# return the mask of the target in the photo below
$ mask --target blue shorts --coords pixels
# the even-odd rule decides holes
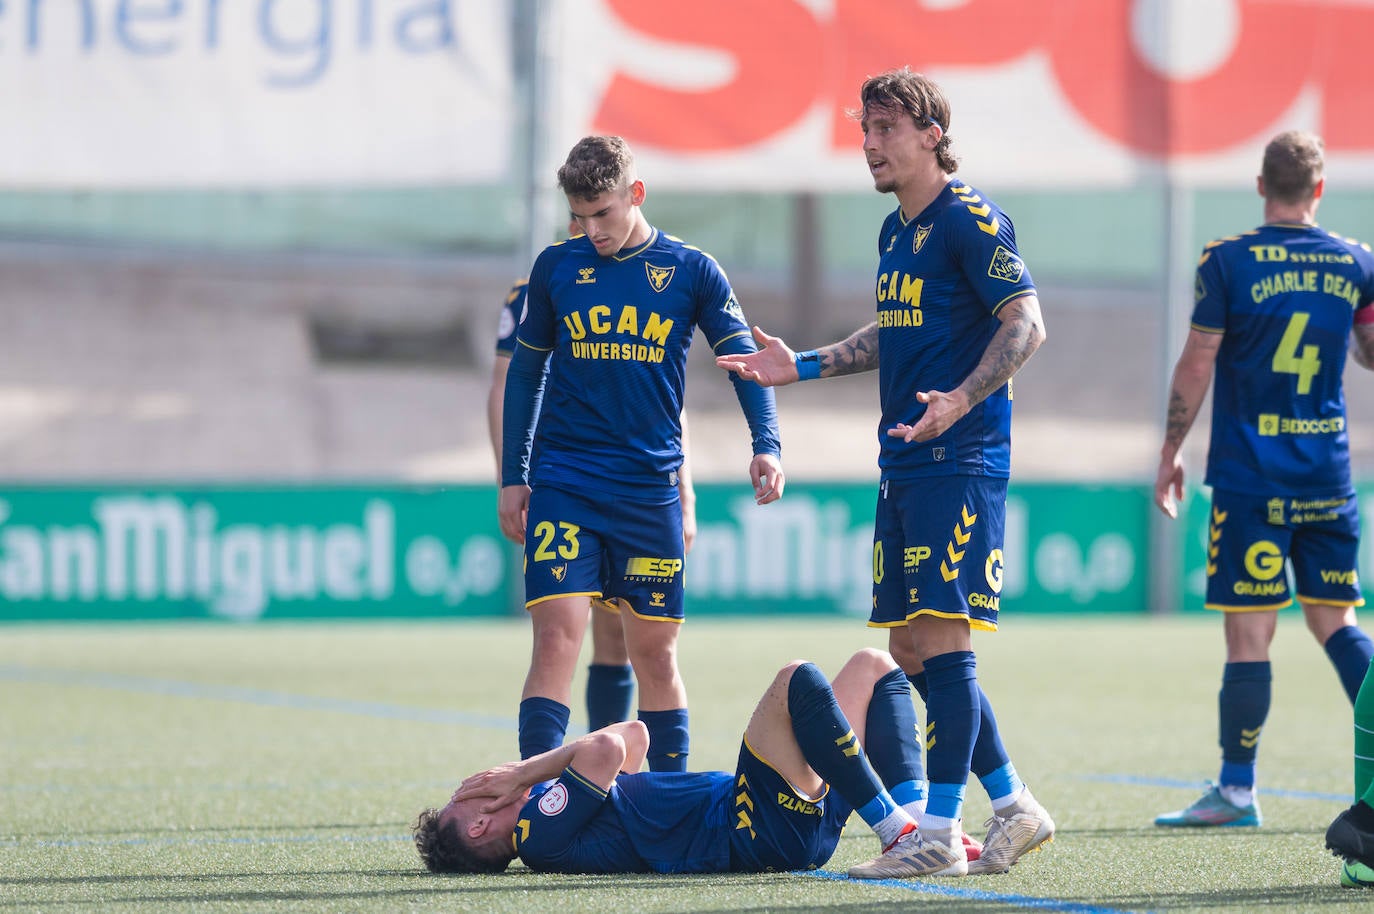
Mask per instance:
[[[733,871],[760,872],[814,869],[824,865],[833,854],[852,807],[831,789],[819,800],[800,797],[793,785],[742,741],[736,769],[735,828],[731,831],[730,866]]]
[[[529,503],[524,554],[524,574],[527,609],[549,600],[573,595],[614,600],[637,616],[680,622],[684,615],[683,584],[684,553],[681,506],[677,498],[662,504],[639,502],[602,492],[584,494],[542,484],[533,488]]]
[[[898,627],[919,615],[967,619],[971,628],[996,631],[1001,589],[1007,479],[978,476],[957,476],[907,480],[886,480],[881,484],[876,513],[873,555],[873,604],[870,627]]]
[[[1214,489],[1209,523],[1206,608],[1230,612],[1272,610],[1288,607],[1292,601],[1285,564],[1291,563],[1298,598],[1305,602],[1338,606],[1363,606],[1357,571],[1358,544],[1360,527],[1356,495],[1325,497],[1267,497]]]

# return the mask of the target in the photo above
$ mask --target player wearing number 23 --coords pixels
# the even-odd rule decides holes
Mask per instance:
[[[1322,141],[1311,134],[1290,130],[1267,144],[1257,186],[1264,203],[1264,223],[1256,229],[1208,243],[1197,266],[1192,327],[1174,372],[1155,492],[1156,504],[1171,518],[1183,493],[1182,444],[1215,377],[1206,483],[1213,488],[1208,540],[1206,608],[1223,612],[1227,654],[1219,700],[1222,763],[1218,784],[1191,806],[1155,819],[1162,826],[1260,825],[1254,777],[1260,736],[1269,709],[1272,677],[1268,655],[1279,610],[1292,604],[1285,564],[1290,563],[1307,626],[1328,654],[1348,696],[1353,702],[1374,651],[1374,644],[1356,625],[1355,607],[1363,603],[1357,572],[1359,520],[1351,479],[1342,377],[1347,346],[1362,367],[1374,366],[1374,261],[1368,246],[1319,227],[1314,217],[1325,187]]]

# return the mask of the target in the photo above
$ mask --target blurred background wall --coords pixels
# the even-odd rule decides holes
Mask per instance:
[[[1279,129],[1310,128],[1327,137],[1329,181],[1320,221],[1356,238],[1374,239],[1374,79],[1363,56],[1374,39],[1374,4],[1276,0],[708,0],[676,5],[607,0],[179,0],[33,0],[0,5],[0,115],[11,128],[0,148],[0,477],[15,486],[369,484],[487,487],[493,475],[483,412],[499,304],[540,246],[559,237],[565,210],[552,178],[568,147],[584,133],[618,133],[630,140],[649,188],[648,219],[718,257],[752,320],[803,349],[839,339],[871,318],[876,229],[895,201],[872,191],[851,110],[864,76],[904,64],[935,76],[950,95],[960,173],[1014,217],[1021,251],[1040,288],[1050,341],[1016,379],[1015,481],[1143,485],[1153,480],[1167,381],[1191,312],[1191,268],[1203,243],[1260,222],[1254,179],[1264,143]],[[793,482],[868,483],[876,475],[875,380],[865,376],[779,391],[785,462]],[[688,386],[697,479],[736,485],[744,479],[749,444],[732,392],[698,345]],[[1374,380],[1352,369],[1349,392],[1357,476],[1374,468]],[[0,513],[0,598],[20,566]],[[1201,475],[1206,416],[1192,435],[1190,465]],[[1179,533],[1154,531],[1158,557],[1180,552]],[[1164,574],[1162,605],[1175,606],[1178,574]],[[51,594],[52,561],[35,566]]]

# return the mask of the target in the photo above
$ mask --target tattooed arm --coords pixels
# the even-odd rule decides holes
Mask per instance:
[[[731,354],[718,356],[715,360],[717,366],[766,387],[781,386],[799,381],[795,352],[780,338],[771,336],[754,326],[753,335],[759,347],[757,351],[745,354]],[[820,377],[833,377],[876,369],[878,362],[878,329],[876,321],[856,331],[844,340],[822,347],[815,352],[820,365]]]
[[[1155,504],[1171,518],[1177,516],[1177,500],[1183,497],[1184,470],[1181,447],[1203,403],[1214,372],[1216,356],[1223,337],[1221,333],[1209,333],[1192,329],[1174,370],[1169,397],[1165,434],[1154,491]]]
[[[929,440],[943,433],[989,395],[1006,384],[1043,342],[1046,335],[1038,299],[1035,295],[1025,295],[1006,304],[998,314],[1001,324],[974,370],[952,391],[918,391],[917,400],[928,405],[926,411],[914,425],[899,424],[888,432],[888,436],[904,438],[907,442]]]

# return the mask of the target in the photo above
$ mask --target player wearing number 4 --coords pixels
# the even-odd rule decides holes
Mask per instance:
[[[558,183],[583,234],[541,252],[530,273],[524,316],[505,381],[499,522],[505,536],[525,546],[525,596],[533,627],[533,652],[522,695],[518,725],[521,756],[530,757],[561,745],[566,732],[571,688],[592,597],[616,602],[640,695],[639,716],[648,731],[651,770],[684,770],[689,746],[686,692],[677,667],[676,641],[683,618],[684,538],[679,486],[681,423],[688,349],[698,326],[717,353],[747,353],[756,348],[730,285],[714,258],[650,226],[640,210],[646,194],[627,144],[620,137],[592,136],[577,142],[558,172]],[[784,484],[773,394],[738,380],[734,386],[753,440],[749,472],[758,504],[782,497]]]
[[[1309,631],[1324,648],[1352,702],[1369,667],[1374,644],[1356,625],[1355,607],[1363,603],[1356,570],[1359,520],[1351,477],[1342,379],[1347,345],[1360,366],[1374,368],[1374,258],[1369,247],[1318,227],[1315,216],[1324,188],[1323,144],[1315,135],[1294,131],[1279,134],[1267,145],[1257,186],[1265,208],[1263,226],[1207,244],[1197,268],[1191,330],[1173,374],[1165,435],[1155,487],[1155,503],[1171,518],[1184,491],[1183,442],[1215,377],[1206,483],[1212,487],[1205,606],[1222,612],[1227,655],[1218,702],[1221,767],[1217,782],[1190,807],[1155,818],[1159,826],[1259,826],[1261,815],[1256,796],[1256,758],[1271,698],[1270,648],[1279,610],[1292,604],[1285,567],[1291,561],[1297,596]]]

